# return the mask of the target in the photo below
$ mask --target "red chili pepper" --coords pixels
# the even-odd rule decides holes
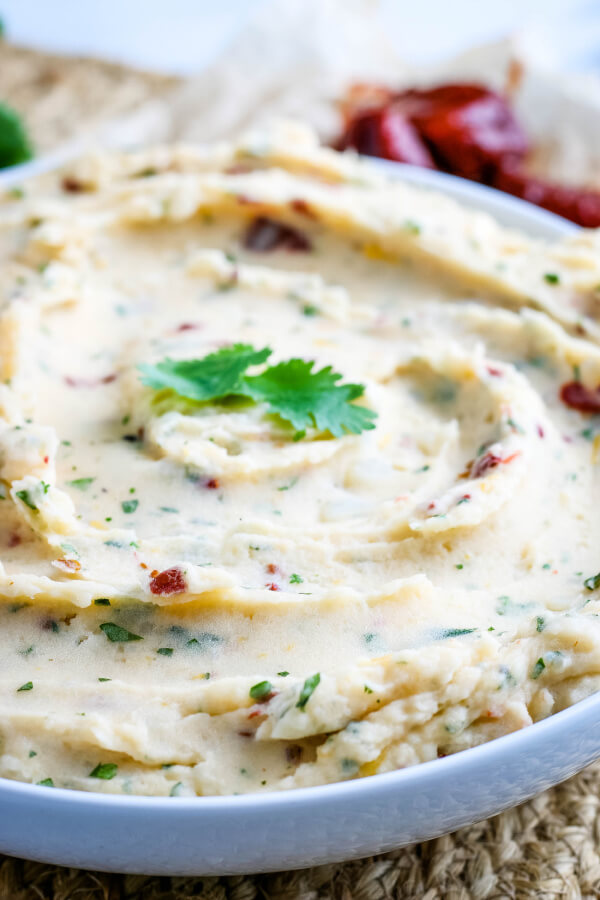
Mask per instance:
[[[272,583],[268,583],[264,586],[267,588],[271,591],[280,591],[281,589],[278,585],[273,582]]]
[[[187,585],[182,570],[176,567],[172,567],[153,576],[150,582],[150,590],[153,595],[167,595],[183,593],[187,590]]]
[[[579,381],[571,381],[561,386],[560,393],[560,398],[563,403],[569,407],[585,413],[600,413],[600,385],[594,389],[588,388]]]
[[[502,165],[496,172],[492,182],[494,187],[532,203],[570,220],[579,225],[590,228],[600,227],[600,191],[556,184],[539,178],[534,178],[511,166]]]

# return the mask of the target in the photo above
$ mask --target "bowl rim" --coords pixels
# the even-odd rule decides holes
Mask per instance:
[[[358,800],[364,794],[382,794],[410,786],[413,791],[434,775],[451,779],[455,770],[461,774],[470,761],[489,766],[501,761],[507,751],[525,752],[529,743],[541,740],[550,741],[594,713],[600,718],[600,691],[548,717],[518,730],[453,754],[388,772],[320,785],[244,794],[180,797],[106,793],[67,788],[52,788],[52,802],[62,805],[82,804],[100,809],[110,808],[152,812],[194,812],[202,815],[239,810],[247,814],[267,812],[283,805],[293,807],[332,802],[339,799]],[[490,214],[524,220],[522,230],[556,237],[579,231],[578,227],[565,219],[525,201],[480,184],[445,173],[380,159],[368,158],[363,161],[398,179],[420,188],[430,189],[451,197],[464,205],[473,206]],[[5,188],[57,168],[55,161],[42,159],[0,172],[0,188]],[[47,790],[46,786],[0,777],[0,796],[26,800],[40,799],[40,790]]]

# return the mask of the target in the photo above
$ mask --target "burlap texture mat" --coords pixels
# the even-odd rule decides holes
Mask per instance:
[[[292,872],[253,876],[180,878],[114,875],[54,867],[0,856],[0,900],[200,900],[334,900],[498,900],[503,897],[518,900],[589,900],[600,897],[600,764],[595,764],[574,778],[515,809],[442,838],[369,859]]]

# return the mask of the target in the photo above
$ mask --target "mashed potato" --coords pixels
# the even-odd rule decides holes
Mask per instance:
[[[444,197],[388,180],[369,164],[318,146],[312,134],[296,124],[284,124],[208,150],[180,147],[87,158],[68,171],[9,192],[1,208],[0,443],[0,776],[86,790],[181,796],[287,789],[384,772],[454,752],[531,724],[597,689],[600,672],[600,555],[595,528],[600,497],[597,461],[600,457],[600,237],[581,231],[552,245],[528,238]],[[361,386],[347,401],[353,410],[371,410],[371,427],[333,431],[314,419],[306,430],[293,427],[264,402],[231,399],[202,402],[148,384],[142,373],[167,361],[201,360],[235,344],[270,352],[268,366],[295,358],[339,375],[336,384]]]

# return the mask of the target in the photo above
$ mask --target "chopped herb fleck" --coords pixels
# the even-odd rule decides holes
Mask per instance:
[[[290,673],[289,672],[284,670],[285,671],[281,671],[277,672],[277,675],[281,677],[285,677],[289,676]]]
[[[28,691],[32,690],[33,688],[33,682],[29,681],[22,685],[17,689],[17,692]]]
[[[110,606],[111,604],[109,599],[107,598],[96,598],[94,601],[94,605],[103,606]]]
[[[373,689],[369,687],[369,686],[365,684],[364,687],[364,692],[368,694],[372,694],[373,693]]]
[[[414,235],[419,235],[421,232],[421,227],[418,223],[413,220],[407,219],[404,223],[404,229],[410,233]]]
[[[560,276],[556,273],[547,272],[549,273],[544,273],[544,280],[550,284],[555,285],[560,283]]]
[[[259,701],[266,700],[271,694],[273,690],[272,684],[267,679],[254,685],[250,688],[249,695],[253,700]]]
[[[28,490],[20,490],[16,492],[17,498],[21,500],[26,506],[34,512],[39,512],[39,508],[35,504],[32,499]]]
[[[157,649],[157,654],[165,656],[172,656],[174,651],[173,652],[173,648],[166,647],[162,647]]]
[[[304,582],[302,581],[304,581],[302,577],[296,573],[292,573],[290,577],[289,582],[291,584],[299,584]]]
[[[304,709],[307,703],[320,682],[320,673],[315,673],[314,675],[307,677],[300,692],[298,700],[296,704],[296,708]]]
[[[545,619],[541,616],[537,616],[536,619],[536,630],[537,632],[541,632],[544,630],[545,626]]]
[[[136,499],[129,500],[121,501],[121,508],[125,514],[129,514],[134,513],[137,509],[140,502]]]
[[[589,577],[584,580],[584,585],[587,590],[592,591],[598,589],[600,586],[600,573]]]
[[[105,677],[98,677],[98,681],[101,682],[108,682],[112,680],[111,678]]]
[[[535,679],[539,678],[546,666],[543,658],[540,657],[535,664],[532,670],[531,674],[531,678]]]
[[[49,777],[44,779],[37,782],[37,785],[41,786],[54,787],[54,783],[52,778]]]
[[[82,477],[67,482],[68,485],[77,489],[84,491],[95,481],[95,477]]]
[[[475,632],[478,629],[474,628],[451,628],[449,629],[443,629],[436,633],[436,639],[441,640],[461,636]]]
[[[117,774],[118,766],[114,763],[100,763],[89,773],[89,777],[93,777],[105,780],[111,780]]]
[[[143,638],[114,623],[107,622],[100,625],[100,628],[104,633],[110,642],[126,642],[142,640]]]

